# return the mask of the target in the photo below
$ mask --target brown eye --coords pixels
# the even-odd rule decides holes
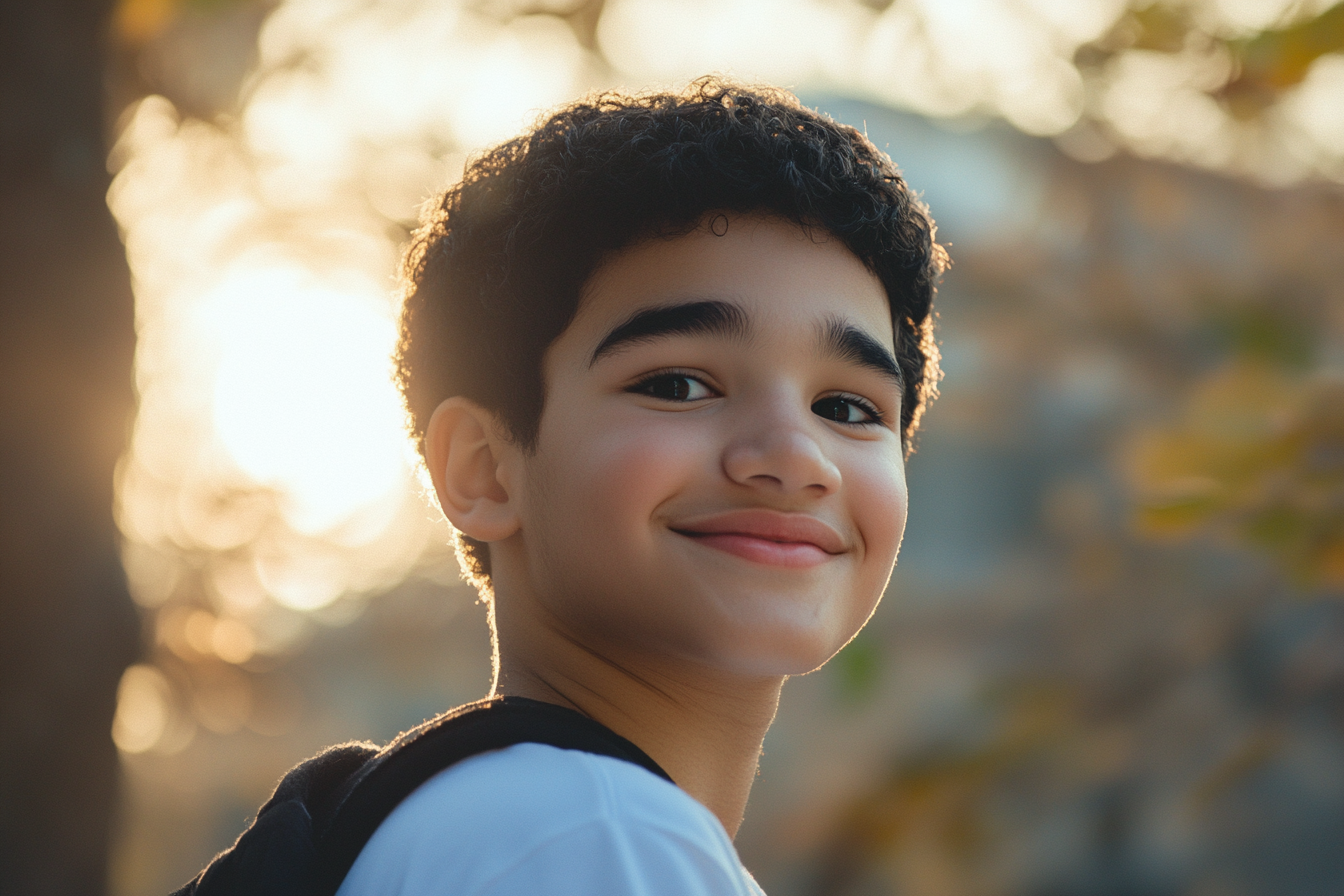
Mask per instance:
[[[688,378],[681,376],[666,376],[657,379],[649,385],[649,395],[669,400],[684,401],[690,394],[690,382]]]
[[[840,395],[832,395],[819,399],[811,405],[812,412],[824,419],[847,424],[864,424],[881,422],[877,410],[856,398]]]
[[[659,399],[674,402],[694,401],[709,397],[713,394],[709,388],[693,377],[684,374],[666,373],[652,376],[640,382],[631,390]]]

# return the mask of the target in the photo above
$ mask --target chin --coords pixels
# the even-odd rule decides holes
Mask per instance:
[[[728,637],[720,640],[711,648],[712,664],[726,671],[747,677],[775,677],[804,675],[819,669],[853,637],[857,630],[847,632],[843,638],[837,637],[835,633],[772,627],[767,631],[743,632],[729,628]]]
[[[709,635],[708,641],[702,643],[715,665],[738,674],[757,676],[794,676],[807,674],[820,668],[853,639],[868,621],[881,598],[881,591],[872,594],[854,593],[858,588],[841,585],[837,590],[849,591],[849,599],[843,602],[782,600],[779,593],[756,594],[732,607],[721,607],[718,624],[700,629],[700,636]]]

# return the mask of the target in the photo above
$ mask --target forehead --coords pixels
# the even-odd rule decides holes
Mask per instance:
[[[894,347],[889,303],[882,282],[839,240],[820,230],[807,231],[795,224],[773,217],[749,215],[712,215],[694,231],[677,237],[648,239],[615,254],[596,270],[586,285],[574,321],[559,341],[594,345],[616,324],[638,309],[694,299],[729,301],[743,308],[753,331],[805,327],[810,334],[821,321],[838,319],[857,325],[890,349]]]

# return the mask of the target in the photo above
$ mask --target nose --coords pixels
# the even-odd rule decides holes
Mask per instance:
[[[836,492],[841,482],[840,471],[823,449],[814,430],[818,422],[808,409],[789,408],[790,402],[777,400],[739,418],[740,427],[725,447],[722,462],[724,472],[733,482],[752,487],[778,491],[785,494],[806,493],[819,497]]]

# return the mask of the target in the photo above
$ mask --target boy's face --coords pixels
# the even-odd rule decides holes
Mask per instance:
[[[900,429],[900,386],[895,374],[890,310],[881,282],[837,240],[767,216],[720,216],[686,236],[645,241],[612,257],[590,279],[576,317],[544,356],[546,395],[535,454],[519,454],[510,499],[516,499],[519,529],[503,553],[516,561],[495,571],[501,601],[524,588],[563,634],[611,657],[656,656],[749,675],[798,674],[818,667],[853,636],[872,613],[889,578],[903,533],[907,503]]]

